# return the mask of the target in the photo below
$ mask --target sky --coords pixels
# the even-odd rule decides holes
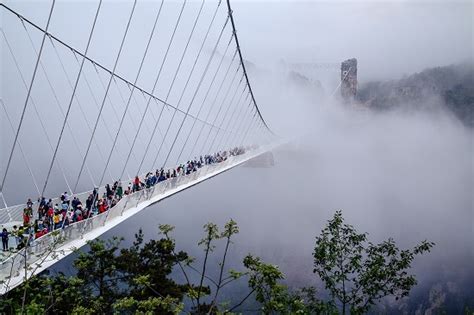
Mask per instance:
[[[460,2],[456,1],[234,1],[232,5],[234,10],[239,34],[246,58],[258,64],[264,64],[270,67],[281,60],[290,63],[308,63],[315,64],[338,63],[346,59],[356,57],[359,62],[359,80],[390,79],[420,71],[426,68],[447,65],[473,59],[473,1]]]
[[[360,61],[360,79],[365,80],[395,78],[431,67],[451,64],[471,60],[473,55],[473,1],[339,1],[238,1],[231,1],[234,12],[237,28],[245,58],[264,67],[271,67],[282,60],[288,63],[336,64],[345,59],[355,57]],[[57,11],[51,27],[54,33],[80,47],[85,45],[84,32],[80,33],[81,28],[92,16],[95,1],[57,1]],[[46,23],[49,1],[22,1],[5,1],[10,5],[42,25]],[[107,23],[122,22],[130,3],[123,1],[104,1],[104,19]],[[139,6],[149,10],[140,10],[142,28],[150,27],[150,14],[160,1],[139,1]],[[103,39],[105,43],[114,37],[109,34],[104,34]],[[179,1],[170,1],[178,6]],[[70,29],[71,24],[76,26]]]

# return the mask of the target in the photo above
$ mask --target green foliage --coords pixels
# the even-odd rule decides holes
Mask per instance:
[[[349,305],[351,313],[365,313],[380,299],[387,296],[393,296],[397,299],[408,295],[411,289],[416,283],[415,277],[407,273],[415,256],[429,251],[434,244],[424,241],[411,250],[400,250],[391,238],[377,245],[367,241],[367,233],[358,234],[353,226],[344,223],[341,211],[338,211],[322,231],[320,236],[316,238],[316,243],[314,251],[314,271],[321,279],[333,297],[341,303],[343,315]]]
[[[341,212],[337,212],[316,239],[314,254],[314,272],[319,275],[332,297],[329,301],[320,300],[314,287],[291,291],[284,283],[284,275],[278,267],[249,254],[244,258],[242,270],[226,269],[229,252],[235,236],[240,231],[235,220],[229,220],[221,230],[215,223],[204,224],[204,236],[198,243],[204,252],[202,261],[189,256],[186,252],[176,250],[176,243],[171,234],[175,228],[170,225],[159,225],[161,238],[145,242],[143,232],[139,230],[130,248],[121,248],[121,238],[114,238],[108,241],[98,240],[88,242],[89,252],[80,252],[73,265],[77,273],[69,278],[60,273],[53,276],[46,273],[29,279],[21,286],[11,291],[0,299],[0,313],[53,314],[178,314],[184,312],[184,298],[191,302],[190,314],[232,314],[250,300],[259,303],[259,311],[264,314],[338,314],[340,305],[343,313],[365,313],[380,299],[386,296],[405,297],[416,283],[416,278],[407,271],[415,257],[430,250],[433,244],[425,241],[410,250],[399,250],[392,238],[377,245],[368,242],[366,233],[359,234],[351,225],[345,224]],[[223,288],[246,278],[249,291],[239,300],[234,298],[233,303],[221,300],[220,295]],[[209,259],[220,242],[224,249],[219,261],[215,279],[209,274]],[[185,279],[185,283],[178,284],[169,276],[178,267]],[[196,283],[191,282],[189,272],[197,273],[198,277]]]
[[[27,292],[26,300],[27,304],[26,309],[27,313],[66,314],[74,313],[79,314],[110,314],[114,312],[127,313],[147,313],[174,314],[182,308],[181,302],[189,286],[175,283],[169,276],[177,263],[187,259],[187,254],[183,252],[174,253],[175,244],[173,240],[165,238],[144,243],[142,230],[135,235],[135,240],[130,248],[120,249],[121,238],[114,238],[108,241],[98,240],[88,242],[89,251],[80,253],[73,264],[76,270],[75,276],[67,277],[61,274],[54,276],[49,276],[45,274],[32,278],[17,289],[11,291],[0,300],[0,311],[7,313],[18,313],[22,311],[23,292]]]
[[[245,257],[243,262],[245,267],[249,270],[249,278],[248,282],[249,286],[255,293],[255,299],[262,304],[262,313],[269,314],[275,312],[284,314],[297,313],[301,312],[301,306],[298,299],[293,299],[289,294],[286,286],[280,283],[284,276],[277,266],[265,263],[258,258],[249,255]]]
[[[68,278],[61,274],[54,277],[49,277],[45,274],[31,278],[25,284],[18,288],[11,291],[0,300],[0,312],[10,314],[19,313],[22,308],[22,304],[24,289],[28,293],[25,313],[30,314],[41,314],[46,313],[53,314],[62,314],[69,313],[78,305],[85,304],[86,302],[82,294],[78,294],[83,288],[83,281],[75,277]]]
[[[116,301],[113,306],[114,314],[155,314],[158,312],[163,312],[171,314],[178,314],[182,312],[184,305],[179,299],[167,296],[163,298],[161,297],[152,297],[142,300],[137,300],[132,297],[126,297]]]

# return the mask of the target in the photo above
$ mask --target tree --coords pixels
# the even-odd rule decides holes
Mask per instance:
[[[337,211],[317,238],[314,250],[314,273],[318,274],[333,298],[338,300],[342,307],[342,314],[346,314],[347,308],[350,307],[350,312],[356,314],[365,313],[383,297],[392,296],[398,299],[408,295],[412,287],[417,283],[415,277],[407,272],[416,256],[430,251],[434,243],[424,241],[410,250],[400,250],[391,238],[379,244],[373,244],[367,240],[367,233],[358,233],[353,226],[345,224],[341,211]]]
[[[116,253],[118,250],[121,239],[115,237],[107,241],[99,240],[95,240],[88,243],[90,249],[88,253],[81,252],[73,264],[77,271],[76,277],[82,281],[83,285],[80,291],[82,295],[86,297],[87,305],[91,305],[95,311],[102,313],[109,309],[116,299],[121,297],[122,295],[118,286],[122,272],[119,268],[116,258]]]
[[[429,250],[434,244],[425,241],[410,250],[400,250],[391,239],[378,244],[368,242],[366,233],[360,234],[350,225],[346,225],[339,210],[317,238],[314,253],[314,272],[318,274],[332,297],[328,302],[321,299],[314,288],[293,289],[284,284],[284,274],[278,267],[250,254],[243,259],[241,272],[226,268],[234,236],[240,232],[235,221],[229,220],[221,231],[217,225],[210,223],[204,225],[204,237],[197,243],[204,251],[202,261],[191,257],[186,252],[176,250],[176,243],[172,236],[174,227],[169,225],[159,225],[161,238],[145,242],[143,232],[139,230],[132,245],[127,248],[121,248],[121,238],[114,238],[108,241],[98,240],[88,242],[89,248],[87,252],[81,252],[73,263],[76,273],[72,276],[42,274],[29,279],[21,286],[11,291],[0,299],[0,313],[56,314],[177,314],[184,311],[184,299],[190,300],[190,305],[187,311],[192,314],[234,314],[250,304],[254,306],[254,311],[266,314],[338,314],[340,310],[344,314],[349,311],[354,314],[367,312],[377,301],[386,296],[402,297],[407,295],[416,282],[415,276],[407,274],[414,257]],[[233,297],[231,301],[223,301],[221,294],[223,289],[245,278],[249,289],[238,298]],[[218,260],[218,266],[214,271],[209,262],[219,241],[223,247],[223,254]],[[171,276],[173,270],[180,270],[184,276],[184,283],[177,283]],[[198,275],[197,280],[191,281],[190,271]]]
[[[0,305],[0,312],[7,310],[19,309],[21,313],[25,313],[27,310],[27,304],[29,303],[27,293],[29,289],[34,289],[35,285],[34,281],[30,281],[41,267],[42,267],[43,263],[49,259],[55,259],[60,255],[64,255],[64,250],[58,249],[65,239],[59,231],[53,231],[49,236],[48,243],[40,254],[35,254],[31,249],[32,234],[30,234],[28,238],[25,238],[22,242],[23,247],[18,251],[11,249],[10,255],[5,258],[6,260],[10,259],[10,265],[9,274],[4,281],[0,281],[0,284],[8,291],[10,288],[10,283],[13,277],[17,276],[16,271],[23,279],[23,284],[20,289],[16,289],[17,296],[19,297],[12,299],[10,294],[4,295],[2,302]],[[33,255],[38,258],[32,263],[29,262],[29,257]],[[20,261],[21,268],[18,270],[15,269],[16,261]],[[35,309],[38,305],[33,301],[29,307]]]

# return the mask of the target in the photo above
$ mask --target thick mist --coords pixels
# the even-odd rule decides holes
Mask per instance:
[[[414,311],[419,302],[425,310],[442,299],[448,304],[453,303],[459,307],[473,300],[468,288],[474,277],[472,270],[473,254],[473,130],[468,129],[432,100],[421,110],[408,110],[377,113],[335,102],[316,100],[313,94],[304,87],[267,78],[265,86],[260,86],[258,91],[273,91],[268,97],[284,120],[276,121],[280,130],[287,130],[290,142],[274,151],[275,166],[268,168],[239,167],[154,205],[106,234],[103,238],[118,234],[125,237],[128,244],[137,228],[142,227],[149,238],[158,237],[156,225],[164,223],[175,225],[178,247],[198,257],[202,255],[196,244],[202,235],[202,226],[209,221],[221,224],[232,218],[239,223],[240,231],[233,246],[230,266],[237,267],[245,254],[252,253],[280,266],[287,276],[286,281],[293,286],[321,285],[312,273],[312,253],[315,237],[335,211],[342,208],[345,219],[359,230],[368,232],[370,240],[378,242],[391,237],[403,248],[412,247],[425,238],[437,244],[432,252],[416,260],[413,270],[420,282],[411,297],[397,304],[397,308]],[[232,296],[240,293],[226,292]]]

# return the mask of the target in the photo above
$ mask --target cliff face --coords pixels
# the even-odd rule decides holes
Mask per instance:
[[[379,110],[385,110],[395,108],[404,105],[415,107],[419,106],[430,98],[437,97],[443,101],[444,105],[450,110],[467,126],[474,127],[474,66],[471,64],[462,64],[443,67],[431,68],[399,80],[380,82],[370,82],[362,85],[359,90],[357,98],[359,102],[371,108]]]
[[[347,101],[352,101],[356,97],[358,84],[357,79],[357,59],[353,58],[343,61],[341,64],[341,96]]]

